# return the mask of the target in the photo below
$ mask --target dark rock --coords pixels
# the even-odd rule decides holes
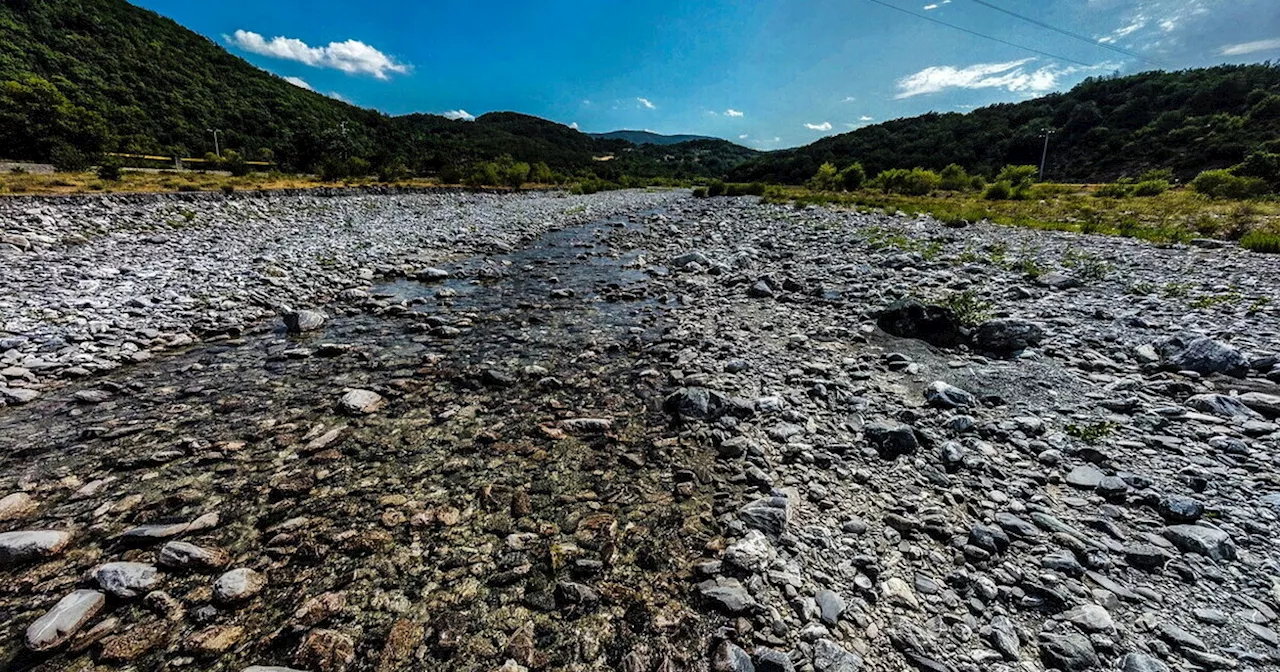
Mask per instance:
[[[1173,369],[1194,371],[1203,374],[1219,373],[1242,379],[1247,373],[1250,364],[1239,351],[1218,341],[1205,337],[1200,337],[1190,334],[1180,334],[1157,342],[1155,346],[1165,365]]]
[[[1204,504],[1198,500],[1189,497],[1178,495],[1166,495],[1160,499],[1156,507],[1158,512],[1166,521],[1178,523],[1191,523],[1199,519],[1204,513]]]
[[[711,668],[714,672],[755,672],[756,668],[748,654],[737,645],[727,640],[723,640],[716,647],[713,653]]]
[[[868,443],[885,459],[894,459],[903,455],[915,454],[921,445],[913,428],[905,424],[882,421],[868,424],[864,429],[864,435]]]
[[[1095,669],[1100,666],[1100,661],[1088,638],[1078,634],[1058,635],[1042,634],[1039,647],[1041,659],[1046,668],[1054,668],[1067,672]]]
[[[793,663],[789,656],[782,652],[765,647],[757,647],[755,651],[755,667],[758,672],[795,672],[795,668]]]
[[[940,347],[948,347],[958,345],[963,337],[961,326],[957,317],[951,309],[941,306],[923,304],[914,300],[903,300],[895,302],[879,313],[877,320],[878,326],[886,332],[895,336],[918,339]]]
[[[1220,562],[1236,559],[1236,548],[1229,535],[1221,530],[1199,525],[1175,525],[1166,528],[1163,535],[1180,550],[1185,553],[1197,553]]]
[[[1040,343],[1044,337],[1044,331],[1037,325],[1023,320],[1013,319],[997,319],[985,322],[978,327],[972,338],[973,346],[977,351],[1002,356],[1007,356]]]
[[[729,406],[729,400],[722,394],[716,391],[701,387],[685,387],[678,390],[667,398],[664,403],[664,409],[669,413],[682,419],[699,420],[713,420],[724,414]]]

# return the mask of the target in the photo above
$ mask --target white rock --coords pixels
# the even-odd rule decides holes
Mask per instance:
[[[39,530],[35,531],[20,531],[0,533],[0,565],[8,565],[53,556],[65,549],[71,538],[71,533],[66,531],[50,530]]]
[[[48,612],[34,622],[27,628],[25,642],[28,649],[38,652],[56,648],[65,642],[91,620],[105,604],[105,594],[95,590],[77,590],[64,597]]]

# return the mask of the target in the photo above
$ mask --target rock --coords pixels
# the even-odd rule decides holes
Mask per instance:
[[[890,604],[911,609],[919,609],[920,605],[916,596],[907,582],[897,577],[892,577],[881,583],[881,596]]]
[[[739,512],[739,517],[748,527],[762,532],[768,535],[776,536],[782,534],[790,519],[790,505],[787,497],[768,497],[755,500],[744,506]]]
[[[41,395],[38,390],[27,388],[12,388],[0,387],[0,397],[15,405],[20,405],[32,402]]]
[[[414,278],[420,282],[434,282],[446,279],[451,276],[450,272],[442,269],[431,267],[418,270],[414,274]]]
[[[58,530],[36,530],[34,531],[20,531],[0,533],[0,566],[13,565],[48,558],[61,553],[69,543],[72,536],[70,532]]]
[[[757,647],[755,650],[755,667],[757,672],[795,672],[795,668],[793,663],[789,656],[782,652],[765,647]]]
[[[984,550],[993,555],[1003,553],[1009,546],[1010,540],[1002,528],[990,525],[976,525],[971,528],[968,538],[968,543]]]
[[[1259,420],[1262,416],[1243,403],[1239,398],[1220,394],[1201,394],[1190,397],[1185,402],[1187,406],[1199,411],[1232,420],[1240,421]]]
[[[385,405],[386,401],[382,396],[373,391],[361,389],[355,389],[347,392],[340,398],[339,405],[342,411],[351,415],[366,415],[371,414],[379,410]]]
[[[918,339],[940,347],[951,347],[959,344],[962,339],[962,332],[960,323],[954,312],[949,308],[933,305],[926,305],[914,300],[904,300],[892,303],[877,315],[877,325],[884,331],[898,337]]]
[[[255,665],[244,668],[241,672],[308,672],[292,668],[277,666],[265,666]]]
[[[606,418],[574,418],[570,419],[561,420],[559,424],[561,428],[572,434],[601,434],[609,432],[613,429],[613,423],[612,419]]]
[[[1101,632],[1109,632],[1115,630],[1115,624],[1110,614],[1104,607],[1094,604],[1083,604],[1061,615],[1066,620],[1074,624],[1086,633]]]
[[[190,636],[185,643],[185,649],[198,656],[214,656],[223,654],[234,646],[242,639],[245,629],[240,625],[216,625],[204,629]]]
[[[206,571],[221,569],[229,562],[229,556],[219,549],[205,548],[187,542],[175,541],[170,541],[161,548],[158,558],[158,564],[165,567]]]
[[[725,550],[724,561],[748,572],[760,572],[767,568],[776,556],[776,552],[763,533],[755,529],[750,529],[744,538],[732,544]]]
[[[975,399],[972,394],[962,389],[941,381],[935,381],[929,385],[925,392],[925,399],[932,406],[945,409],[975,406]]]
[[[1105,474],[1096,467],[1090,464],[1084,464],[1074,468],[1065,476],[1064,480],[1071,486],[1082,489],[1093,490],[1099,486],[1105,476]]]
[[[1157,505],[1157,511],[1166,521],[1178,523],[1191,523],[1199,519],[1204,513],[1204,504],[1197,500],[1189,497],[1178,495],[1166,495],[1160,499]]]
[[[1155,634],[1173,646],[1183,651],[1188,650],[1207,651],[1207,646],[1203,640],[1182,628],[1171,623],[1163,622],[1156,627]]]
[[[1041,660],[1046,668],[1055,668],[1064,672],[1074,672],[1099,668],[1100,662],[1088,638],[1077,634],[1060,635],[1042,634],[1040,641],[1040,652]]]
[[[920,447],[920,443],[913,428],[905,424],[885,421],[877,421],[864,427],[864,436],[868,443],[885,459],[894,459],[900,456],[915,454]]]
[[[740,614],[755,606],[755,602],[742,584],[736,579],[728,578],[717,581],[704,582],[699,588],[700,593],[711,606],[729,614]]]
[[[26,629],[25,646],[32,651],[39,652],[47,651],[58,647],[67,641],[94,617],[105,604],[106,599],[103,593],[93,590],[76,590],[63,598],[49,611],[34,622]]]
[[[217,579],[214,585],[214,598],[218,601],[224,603],[235,603],[244,601],[254,596],[266,586],[266,577],[257,571],[247,568],[238,568],[226,572]]]
[[[856,654],[846,650],[830,639],[819,639],[813,643],[813,664],[816,672],[859,672],[863,661],[861,657]]]
[[[286,329],[289,333],[297,334],[310,331],[316,330],[322,327],[326,320],[326,316],[322,313],[310,310],[301,310],[284,313],[283,318]]]
[[[1257,392],[1247,392],[1238,396],[1239,402],[1261,415],[1270,419],[1280,419],[1280,395],[1268,394]],[[3,510],[3,502],[0,500],[0,510]]]
[[[754,282],[748,290],[748,295],[753,298],[772,298],[775,294],[773,288],[765,280]]]
[[[722,394],[716,391],[701,387],[685,387],[678,390],[667,398],[664,403],[664,409],[669,413],[682,419],[697,420],[714,420],[725,413],[729,405],[728,399]]]
[[[1051,272],[1039,276],[1036,281],[1043,286],[1058,290],[1062,290],[1080,287],[1082,283],[1076,278],[1064,273],[1056,272]]]
[[[1162,548],[1151,544],[1133,544],[1124,547],[1125,559],[1128,564],[1139,569],[1150,570],[1161,570],[1168,561],[1173,559],[1173,555]]]
[[[111,562],[98,566],[94,571],[94,579],[100,588],[113,596],[124,599],[133,598],[152,589],[160,580],[156,567],[150,564],[134,562]]]
[[[715,672],[755,672],[756,669],[749,655],[742,649],[735,644],[727,640],[722,640],[715,648],[712,657],[711,669]]]
[[[1153,345],[1160,354],[1165,365],[1173,369],[1194,371],[1203,374],[1219,373],[1242,379],[1247,373],[1249,367],[1247,359],[1237,350],[1218,341],[1208,338],[1185,334],[1181,334],[1157,342]]]
[[[1142,653],[1134,652],[1127,654],[1120,660],[1119,665],[1120,672],[1170,672],[1169,668],[1161,661],[1149,655]]]
[[[355,660],[355,642],[347,635],[334,630],[322,629],[313,629],[306,634],[295,655],[295,663],[310,671],[319,672],[344,672]]]
[[[1038,325],[1024,320],[1012,319],[996,319],[982,323],[973,334],[972,340],[974,348],[978,351],[1001,356],[1008,356],[1040,343],[1044,337],[1044,332]]]
[[[816,594],[815,599],[818,605],[822,622],[829,626],[835,626],[847,607],[844,599],[838,594],[829,590],[822,590]]]
[[[1164,536],[1180,550],[1185,553],[1196,553],[1220,562],[1234,560],[1236,556],[1236,549],[1228,534],[1217,529],[1199,525],[1175,525],[1167,527],[1164,531]]]
[[[6,496],[0,500],[0,522],[15,520],[24,517],[36,509],[36,505],[34,499],[26,493],[18,492]]]
[[[1019,660],[1020,654],[1021,641],[1017,629],[1007,616],[1000,615],[993,618],[991,622],[991,630],[988,638],[992,645],[1002,656],[1005,660],[1010,662]]]

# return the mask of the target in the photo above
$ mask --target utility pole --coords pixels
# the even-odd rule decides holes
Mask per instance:
[[[222,132],[221,129],[205,129],[209,132],[213,134],[215,143],[215,155],[221,158],[220,152],[219,135]]]
[[[1045,169],[1047,158],[1047,153],[1050,137],[1055,131],[1050,128],[1043,128],[1041,137],[1044,137],[1044,145],[1040,167],[1039,176],[1039,180],[1043,182],[1044,178]]]

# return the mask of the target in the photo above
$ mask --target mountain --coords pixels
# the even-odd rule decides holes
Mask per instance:
[[[517,161],[544,162],[559,172],[617,179],[622,173],[643,177],[717,177],[755,152],[717,140],[715,145],[677,144],[661,153],[646,152],[624,139],[593,137],[561,124],[507,111],[485,114],[472,122],[419,113],[396,117],[357,107],[296,86],[231,54],[217,44],[164,17],[121,0],[5,0],[0,3],[0,157],[41,160],[71,165],[108,151],[170,156],[201,156],[214,150],[212,129],[220,129],[223,149],[233,149],[250,158],[272,158],[286,170],[315,171],[337,163],[378,167],[402,165],[422,175],[509,155]]]
[[[650,144],[655,145],[671,145],[700,140],[719,140],[708,136],[682,134],[678,135],[666,135],[640,130],[620,130],[604,133],[589,133],[590,136],[601,139],[619,139],[638,145]]]
[[[954,162],[974,172],[992,174],[1007,164],[1039,164],[1044,145],[1042,129],[1053,129],[1048,152],[1047,179],[1096,183],[1139,174],[1150,168],[1169,168],[1184,180],[1206,169],[1232,166],[1254,150],[1280,151],[1280,64],[1232,65],[1172,72],[1152,71],[1124,77],[1091,78],[1067,92],[1013,104],[999,104],[965,113],[935,113],[878,124],[821,140],[801,148],[765,153],[731,171],[731,180],[803,183],[826,161],[841,167],[860,161],[871,175],[890,168],[942,168]]]

